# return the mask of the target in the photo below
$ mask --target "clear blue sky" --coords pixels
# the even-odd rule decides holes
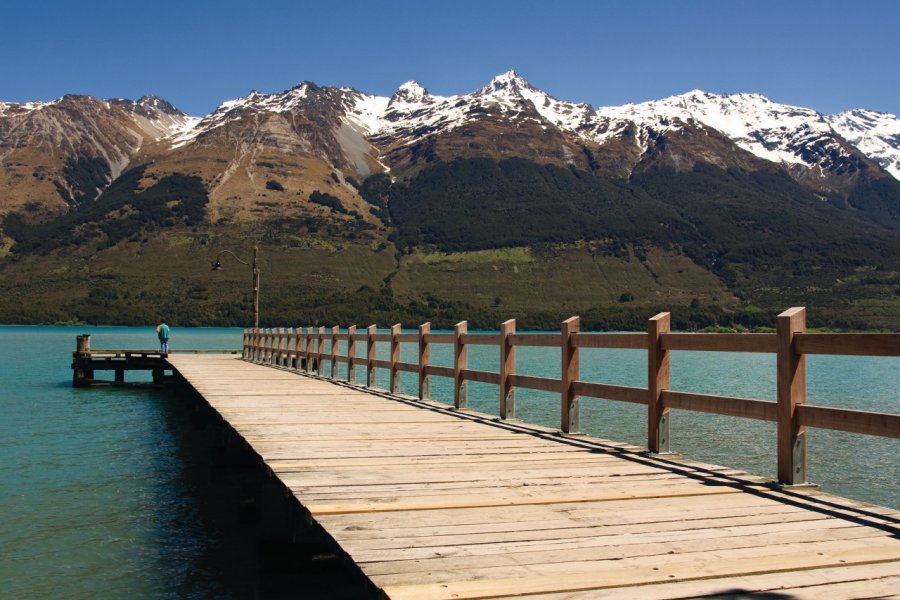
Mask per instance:
[[[51,100],[69,92],[105,98],[159,95],[190,114],[205,115],[223,101],[245,95],[253,88],[271,94],[308,80],[321,85],[349,86],[370,94],[389,95],[403,82],[414,78],[437,95],[473,92],[498,74],[513,69],[536,86],[561,99],[605,106],[656,99],[697,88],[718,93],[759,92],[777,101],[832,113],[859,107],[900,114],[900,1],[766,0],[501,1],[481,0],[315,1],[116,1],[6,0],[0,12],[0,101]]]

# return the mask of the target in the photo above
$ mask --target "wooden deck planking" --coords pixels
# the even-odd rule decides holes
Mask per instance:
[[[773,491],[753,478],[726,468],[651,459],[634,453],[629,445],[586,439],[562,439],[546,428],[494,423],[489,419],[426,404],[388,398],[378,393],[217,356],[172,356],[169,361],[260,455],[272,471],[379,588],[390,598],[497,598],[528,594],[545,599],[618,597],[661,598],[718,593],[787,590],[795,597],[831,597],[896,594],[900,565],[897,512],[821,494]]]

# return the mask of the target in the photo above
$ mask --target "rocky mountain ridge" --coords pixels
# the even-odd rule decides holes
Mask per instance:
[[[697,90],[656,101],[612,107],[598,107],[558,100],[509,70],[473,93],[438,97],[413,80],[404,84],[389,98],[365,94],[354,89],[320,87],[309,81],[277,94],[252,93],[223,103],[211,114],[201,118],[188,116],[158,97],[145,97],[138,100],[99,100],[84,96],[67,96],[48,103],[0,103],[0,213],[25,212],[36,222],[64,213],[77,203],[92,199],[130,166],[153,162],[151,172],[180,171],[203,178],[210,190],[213,204],[232,216],[243,209],[231,207],[237,199],[260,193],[275,178],[305,197],[331,172],[358,181],[377,171],[408,178],[437,161],[486,156],[496,158],[521,157],[539,163],[567,165],[625,179],[649,168],[691,169],[697,161],[749,170],[781,168],[806,187],[822,195],[847,195],[862,182],[890,175],[900,179],[900,121],[895,116],[861,109],[827,117],[811,109],[778,104],[758,94],[711,94]],[[333,193],[353,205],[354,189],[339,185]]]

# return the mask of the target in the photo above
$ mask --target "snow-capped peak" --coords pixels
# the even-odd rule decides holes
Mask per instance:
[[[393,95],[390,100],[391,104],[400,103],[420,103],[430,96],[429,91],[414,80],[410,80],[401,85]]]
[[[515,96],[522,97],[522,93],[527,90],[531,90],[536,91],[534,87],[528,82],[517,74],[514,70],[510,70],[493,78],[490,83],[475,92],[474,96],[480,96],[484,97],[493,96]]]
[[[489,84],[474,93],[474,97],[497,102],[503,105],[514,105],[523,101],[531,103],[535,109],[545,120],[562,129],[573,132],[583,125],[593,115],[593,110],[590,105],[582,103],[575,103],[559,100],[535,87],[514,71],[510,70],[493,78]]]

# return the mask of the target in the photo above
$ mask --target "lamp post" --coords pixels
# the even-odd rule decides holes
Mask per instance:
[[[222,270],[223,268],[220,261],[220,257],[225,254],[230,254],[236,260],[242,264],[251,267],[252,271],[252,281],[254,296],[254,328],[259,328],[259,301],[260,279],[260,271],[258,265],[258,247],[254,247],[252,263],[242,260],[233,252],[229,250],[224,250],[220,251],[216,258],[216,262],[212,266],[212,270]]]

